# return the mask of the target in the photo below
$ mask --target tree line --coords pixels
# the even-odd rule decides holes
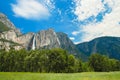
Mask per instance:
[[[92,54],[87,62],[83,62],[83,61],[77,58],[71,54],[69,54],[66,50],[60,49],[42,50],[35,50],[27,51],[23,49],[17,51],[13,49],[12,49],[8,52],[4,50],[0,50],[0,72],[37,72],[54,73],[65,73],[82,72],[95,71],[99,72],[112,71],[119,71],[120,69],[120,61],[118,60],[113,59],[109,59],[109,58],[103,55],[97,54]]]

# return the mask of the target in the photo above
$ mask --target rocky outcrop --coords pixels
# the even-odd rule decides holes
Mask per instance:
[[[9,51],[9,50],[14,48],[15,50],[19,50],[23,48],[22,45],[18,44],[20,43],[15,43],[15,42],[4,39],[0,39],[0,49],[5,49],[3,50]]]

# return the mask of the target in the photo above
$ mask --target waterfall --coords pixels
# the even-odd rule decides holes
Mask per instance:
[[[32,46],[32,50],[35,50],[35,35],[33,38]]]

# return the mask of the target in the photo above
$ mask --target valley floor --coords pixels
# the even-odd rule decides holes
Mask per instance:
[[[65,73],[67,74],[63,73],[34,73],[20,72],[0,72],[0,80],[120,80],[120,72],[91,72],[77,73]]]

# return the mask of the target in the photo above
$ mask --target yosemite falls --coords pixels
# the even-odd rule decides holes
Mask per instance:
[[[33,39],[32,46],[32,50],[35,50],[35,46],[36,42],[35,39],[36,41],[35,36],[34,34]]]

